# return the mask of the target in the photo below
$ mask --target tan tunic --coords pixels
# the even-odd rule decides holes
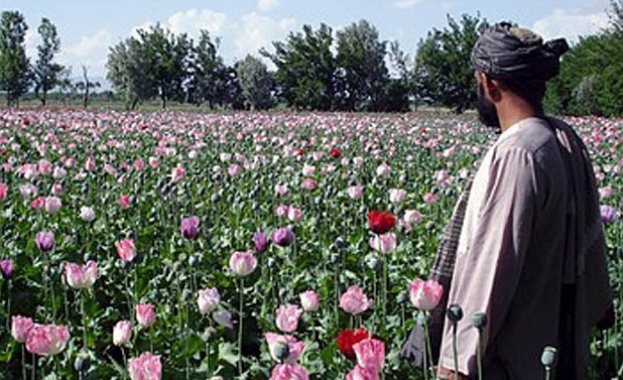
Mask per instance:
[[[563,271],[566,206],[570,192],[568,188],[565,168],[555,135],[545,121],[530,117],[510,127],[487,153],[476,175],[469,200],[459,244],[452,284],[449,294],[449,304],[457,303],[463,308],[464,318],[459,322],[457,331],[459,371],[472,377],[476,375],[476,358],[478,343],[478,332],[471,324],[472,314],[485,311],[489,320],[484,337],[484,379],[489,380],[505,379],[518,380],[532,380],[543,378],[543,369],[540,359],[543,348],[548,345],[557,346],[558,322]],[[443,335],[439,365],[454,370],[451,326],[446,323]]]

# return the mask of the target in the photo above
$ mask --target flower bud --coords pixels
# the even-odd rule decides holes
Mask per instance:
[[[450,321],[454,323],[458,322],[459,321],[463,318],[463,312],[461,307],[457,304],[454,304],[450,305],[447,311],[447,316]]]
[[[544,348],[541,358],[541,363],[546,367],[552,368],[555,365],[557,357],[557,352],[556,348],[548,346]]]
[[[335,247],[340,250],[344,249],[348,247],[348,242],[345,241],[342,237],[338,237],[335,241]]]
[[[86,373],[88,370],[90,366],[90,358],[88,354],[83,352],[78,354],[74,362],[74,366],[75,370],[82,373]]]
[[[272,348],[271,352],[274,357],[278,359],[279,362],[283,362],[288,357],[290,353],[289,351],[289,347],[286,343],[282,342],[277,342]]]
[[[371,257],[367,262],[368,267],[373,270],[376,271],[380,270],[381,266],[381,261],[380,259],[376,257]]]
[[[486,314],[481,312],[482,313],[475,313],[472,317],[472,325],[478,329],[482,329],[486,326],[487,322],[487,316]]]

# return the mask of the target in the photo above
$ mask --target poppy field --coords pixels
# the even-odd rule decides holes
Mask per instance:
[[[9,379],[348,379],[422,379],[431,377],[399,355],[418,315],[444,292],[418,280],[426,278],[442,233],[461,190],[487,146],[496,136],[470,116],[424,113],[393,115],[300,113],[249,113],[209,114],[176,112],[142,113],[64,110],[0,110],[0,380]],[[623,231],[619,217],[623,199],[623,121],[594,118],[568,118],[589,147],[599,185],[617,313],[622,313]],[[613,329],[593,334],[591,372],[594,379],[610,379],[623,374],[623,327],[618,319]]]

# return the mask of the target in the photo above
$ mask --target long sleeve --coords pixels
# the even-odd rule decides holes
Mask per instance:
[[[494,151],[489,166],[486,170],[486,185],[476,208],[477,214],[473,220],[471,228],[465,229],[470,236],[466,236],[466,247],[458,253],[457,262],[449,298],[449,304],[457,303],[463,308],[464,316],[457,326],[458,358],[460,372],[470,376],[474,374],[478,347],[478,330],[471,325],[472,314],[485,311],[488,321],[483,341],[483,352],[494,341],[506,317],[518,285],[540,202],[537,198],[538,176],[533,154],[521,148],[511,147],[500,150]],[[452,328],[446,322],[441,349],[440,366],[450,369],[454,369]]]

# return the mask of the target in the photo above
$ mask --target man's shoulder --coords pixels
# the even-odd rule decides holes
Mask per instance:
[[[556,147],[556,137],[551,126],[547,120],[539,118],[529,118],[521,121],[501,135],[497,145],[498,152],[502,152],[508,150],[519,149],[524,150],[528,153],[535,154],[541,150]]]

